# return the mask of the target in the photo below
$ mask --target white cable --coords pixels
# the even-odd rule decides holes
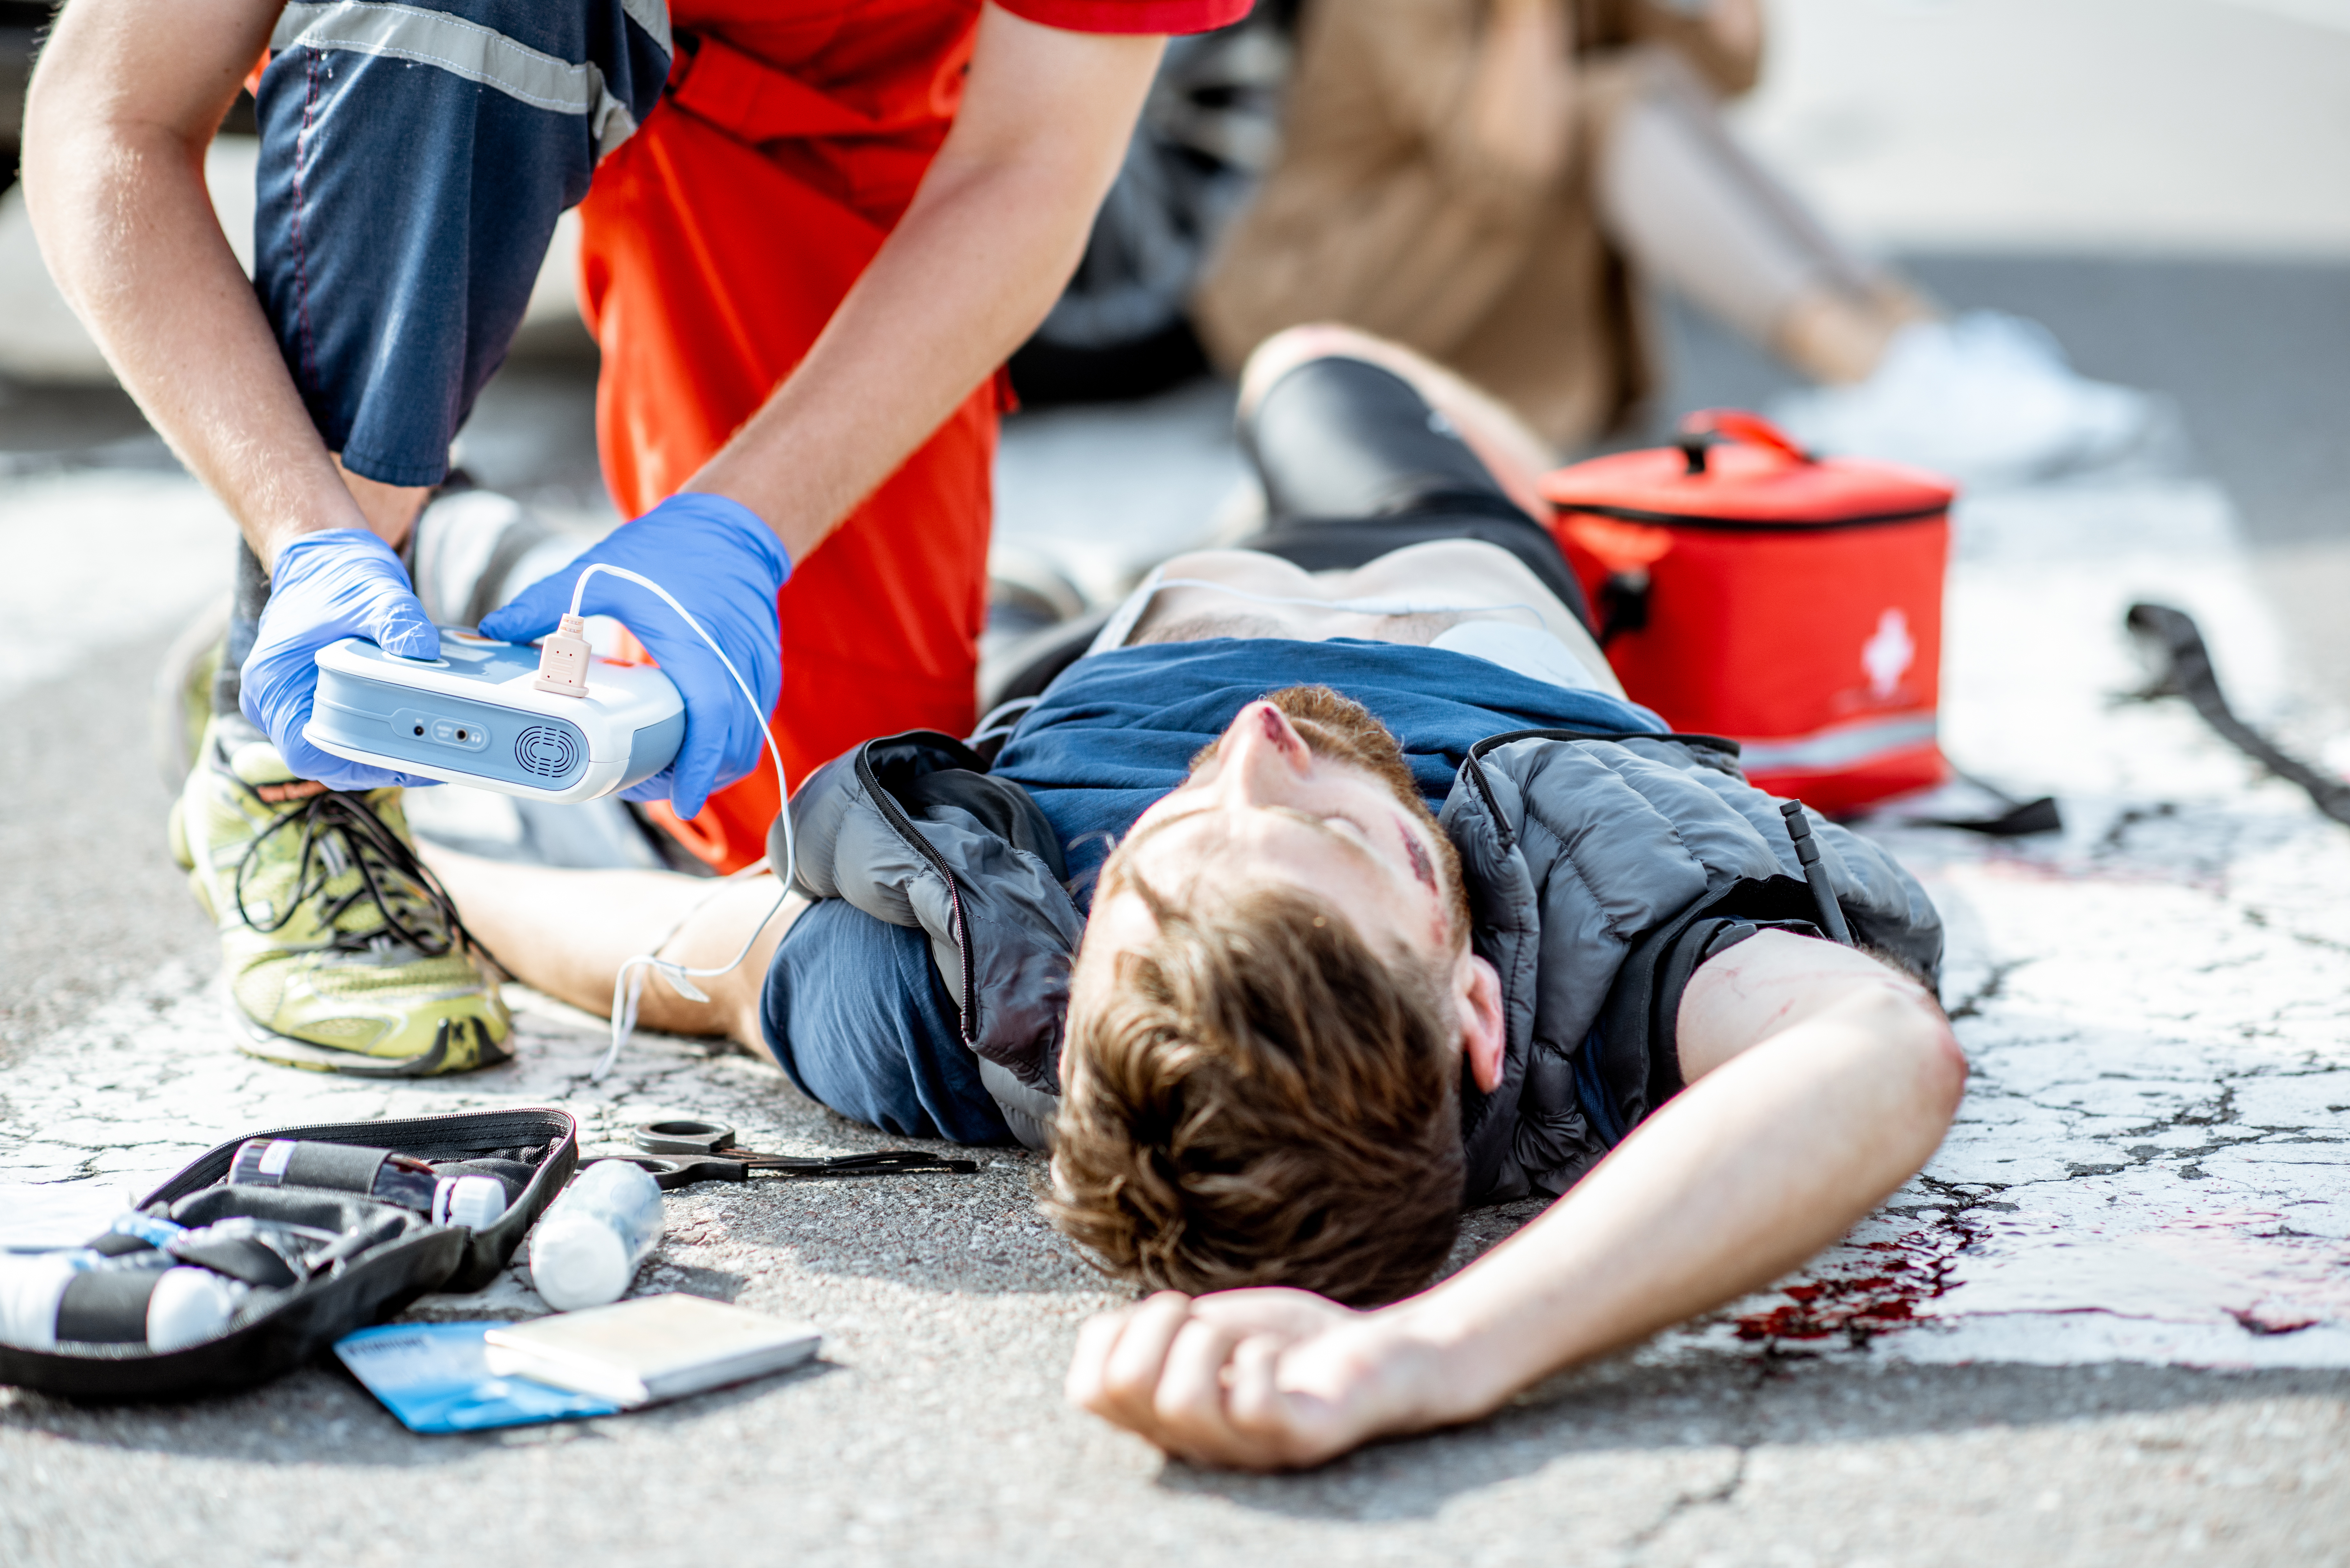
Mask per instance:
[[[633,1032],[647,972],[659,972],[673,992],[688,1000],[705,1002],[710,1000],[692,980],[725,976],[738,967],[788,898],[796,869],[796,851],[785,773],[767,717],[748,683],[714,639],[685,607],[656,582],[629,569],[604,563],[591,563],[575,582],[569,614],[579,617],[586,582],[598,572],[621,577],[653,592],[682,618],[720,660],[755,717],[773,763],[777,783],[785,855],[776,899],[731,961],[716,968],[693,968],[659,957],[659,952],[716,892],[697,902],[651,952],[635,956],[624,961],[615,978],[611,1042],[588,1081],[600,1085],[613,1066],[621,1049]],[[755,871],[757,861],[743,872]]]

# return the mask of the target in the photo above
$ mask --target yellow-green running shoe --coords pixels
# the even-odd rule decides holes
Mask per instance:
[[[419,1076],[465,1071],[509,1060],[511,1022],[487,957],[412,849],[396,786],[351,794],[296,778],[269,741],[239,715],[213,717],[171,820],[172,851],[221,934],[241,1050],[284,1065],[376,1076]]]

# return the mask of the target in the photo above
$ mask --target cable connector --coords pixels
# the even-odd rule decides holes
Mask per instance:
[[[567,613],[562,616],[556,631],[543,639],[538,674],[534,683],[536,691],[583,698],[588,694],[587,676],[591,649],[584,635],[584,619],[577,614]]]

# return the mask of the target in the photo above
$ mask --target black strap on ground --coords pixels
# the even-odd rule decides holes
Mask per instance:
[[[1998,801],[2003,808],[1998,815],[1963,818],[1919,818],[1918,825],[1959,829],[1994,837],[2012,837],[2063,831],[2063,820],[2055,799],[2046,796],[2021,801],[1985,780],[1954,768],[1954,775]]]
[[[2234,715],[2218,684],[2209,651],[2192,618],[2169,606],[2138,603],[2131,606],[2125,619],[2129,629],[2158,649],[2163,660],[2158,679],[2136,695],[2145,700],[2171,694],[2184,696],[2219,735],[2278,775],[2303,789],[2323,814],[2350,826],[2350,783],[2323,773],[2290,756]]]

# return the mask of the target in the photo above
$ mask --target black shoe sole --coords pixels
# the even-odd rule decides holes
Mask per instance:
[[[442,1020],[432,1049],[417,1057],[390,1059],[328,1048],[282,1035],[253,1022],[232,1004],[230,1011],[239,1027],[238,1050],[277,1065],[359,1077],[390,1079],[441,1075],[451,1053],[453,1029],[463,1028],[471,1033],[476,1051],[476,1063],[462,1071],[473,1071],[511,1062],[515,1054],[508,1044],[493,1041],[480,1019]]]

